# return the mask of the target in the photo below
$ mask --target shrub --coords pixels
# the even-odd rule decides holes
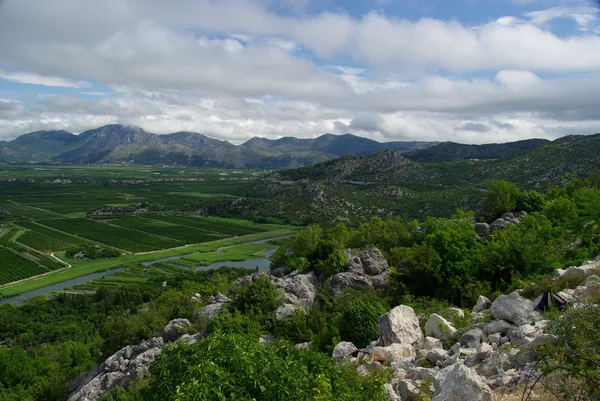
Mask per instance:
[[[229,335],[225,336],[216,334],[206,338],[191,346],[172,346],[162,353],[162,357],[151,366],[152,382],[148,389],[144,391],[144,399],[151,400],[172,401],[245,400],[259,400],[263,401],[280,400],[299,401],[312,400],[371,401],[386,400],[386,395],[383,385],[389,378],[381,373],[364,377],[357,373],[355,368],[338,366],[332,358],[319,352],[299,350],[287,342],[276,342],[266,346],[260,346],[256,338],[238,335]]]
[[[366,347],[369,343],[377,338],[379,333],[378,326],[379,317],[383,314],[387,312],[388,309],[374,293],[368,292],[357,291],[346,293],[339,302],[340,307],[339,326],[339,332],[342,340],[353,342],[358,348]]]
[[[600,395],[600,310],[592,305],[582,309],[571,309],[561,318],[553,321],[547,331],[557,337],[555,342],[547,343],[537,350],[537,357],[540,362],[539,367],[546,376],[554,377],[553,383],[559,387],[554,390],[560,392],[562,400],[597,400]]]
[[[283,295],[267,276],[261,275],[252,283],[238,287],[235,291],[235,294],[231,306],[243,313],[253,312],[264,315],[272,314],[279,306],[283,305],[284,301]]]
[[[209,321],[206,332],[209,334],[213,333],[232,334],[248,334],[258,336],[263,331],[260,322],[251,315],[246,315],[241,313],[237,310],[231,311],[224,309],[222,311]]]

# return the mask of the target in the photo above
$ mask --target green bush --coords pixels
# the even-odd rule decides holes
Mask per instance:
[[[226,307],[213,318],[209,322],[206,330],[208,334],[214,333],[231,334],[250,334],[258,337],[263,330],[261,323],[251,314],[243,314],[237,310],[230,311]]]
[[[191,346],[170,346],[151,367],[152,380],[148,389],[143,391],[144,400],[169,401],[250,400],[275,401],[337,400],[342,401],[380,401],[387,400],[383,385],[389,378],[381,373],[364,377],[357,373],[354,367],[338,366],[331,357],[314,351],[300,351],[287,342],[276,342],[267,346],[260,346],[256,338],[238,335],[212,335]]]
[[[557,337],[556,341],[548,342],[537,350],[537,357],[540,362],[539,366],[545,375],[554,378],[553,383],[559,388],[553,389],[560,393],[560,398],[564,400],[597,400],[600,396],[600,310],[592,305],[578,310],[571,309],[561,318],[553,321],[547,331]]]
[[[339,300],[339,332],[342,340],[352,342],[359,348],[365,347],[372,341],[377,339],[379,332],[378,325],[379,317],[389,310],[378,297],[373,292],[357,291],[349,291],[341,296]]]
[[[280,306],[284,304],[284,296],[266,275],[260,275],[255,282],[238,287],[234,292],[233,299],[230,306],[243,313],[253,312],[258,314],[265,315],[271,314]]]

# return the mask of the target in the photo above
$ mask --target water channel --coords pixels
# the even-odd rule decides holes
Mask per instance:
[[[68,287],[88,282],[95,279],[126,270],[123,268],[116,268],[107,271],[90,274],[34,290],[12,297],[0,300],[0,304],[10,303],[23,304],[26,299],[41,295],[51,295],[57,291],[61,291]],[[269,257],[273,254],[273,250],[265,253],[265,258],[259,258],[242,261],[225,261],[213,263],[207,266],[197,266],[194,270],[206,270],[217,269],[223,266],[254,269],[258,267],[259,271],[269,271],[270,263]],[[233,247],[246,245],[261,244],[288,238],[294,235],[287,235],[277,237],[224,247],[220,250]],[[186,255],[180,255],[178,256],[151,261],[141,263],[147,267],[156,263],[168,261],[174,261],[181,258]],[[185,265],[180,267],[187,269]]]

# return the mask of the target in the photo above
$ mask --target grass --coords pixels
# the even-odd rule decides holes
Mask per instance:
[[[221,248],[229,246],[243,244],[255,241],[295,234],[299,228],[292,227],[285,229],[281,229],[210,242],[143,254],[131,255],[125,255],[118,258],[112,259],[81,261],[66,259],[63,252],[56,255],[72,264],[71,268],[60,269],[42,277],[34,277],[18,283],[0,286],[0,294],[4,297],[10,297],[40,288],[90,274],[109,270],[121,266],[199,252],[214,252]]]
[[[221,252],[200,253],[191,255],[184,256],[182,260],[192,261],[199,265],[210,265],[211,263],[227,261],[242,261],[259,257],[264,256],[264,253],[274,248],[265,244],[254,244],[252,245],[246,245],[225,249]]]

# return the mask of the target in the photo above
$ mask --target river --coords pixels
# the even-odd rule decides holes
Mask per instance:
[[[57,291],[61,291],[68,287],[85,283],[89,281],[125,270],[124,268],[117,268],[101,272],[87,275],[34,290],[12,297],[0,300],[0,304],[10,303],[23,304],[26,299],[41,295],[51,295]],[[207,266],[196,266],[195,270],[206,270],[217,269],[223,266],[254,269],[258,267],[259,271],[269,271],[270,263],[269,257],[273,254],[274,250],[266,253],[264,258],[259,258],[242,261],[226,261],[213,263]],[[224,247],[219,249],[225,249],[237,246],[268,243],[274,241],[289,238],[294,235],[287,235],[241,244]],[[160,259],[141,263],[147,266],[160,262],[177,260],[186,255],[180,255],[173,257]],[[181,266],[183,269],[188,267]]]
[[[0,304],[9,303],[23,304],[26,299],[41,295],[50,295],[54,292],[64,290],[65,288],[79,284],[85,283],[94,279],[102,277],[122,271],[126,270],[123,268],[115,268],[107,271],[90,274],[55,284],[40,288],[12,297],[0,300]]]

